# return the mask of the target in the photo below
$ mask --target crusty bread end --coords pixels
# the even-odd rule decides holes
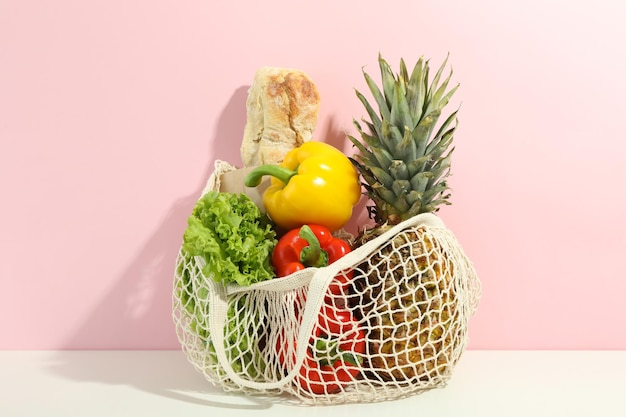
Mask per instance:
[[[303,72],[295,69],[268,67],[262,67],[257,70],[249,91],[246,105],[247,111],[247,117],[241,149],[242,161],[245,167],[267,164],[277,164],[281,162],[289,151],[312,139],[318,116],[320,99],[318,89],[311,79]]]

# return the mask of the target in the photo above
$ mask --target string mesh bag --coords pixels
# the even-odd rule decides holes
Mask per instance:
[[[480,283],[473,267],[456,238],[437,216],[423,213],[374,235],[351,252],[326,267],[305,269],[284,277],[260,282],[247,286],[224,284],[202,273],[203,259],[186,256],[181,247],[175,270],[173,300],[173,316],[179,341],[189,361],[210,382],[226,391],[273,398],[278,401],[312,405],[384,401],[398,399],[445,386],[468,343],[468,321],[477,308],[481,293]],[[235,168],[218,162],[205,190],[219,189],[219,173]]]

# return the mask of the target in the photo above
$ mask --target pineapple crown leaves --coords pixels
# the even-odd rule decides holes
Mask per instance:
[[[449,87],[453,72],[444,77],[448,56],[430,80],[429,62],[420,57],[410,74],[404,60],[400,60],[399,72],[395,73],[379,53],[378,60],[381,77],[380,87],[363,68],[364,78],[373,98],[371,104],[360,91],[354,90],[370,119],[352,120],[359,134],[360,139],[347,135],[359,153],[351,160],[361,175],[366,193],[375,205],[369,208],[370,215],[379,223],[396,223],[421,213],[437,211],[440,204],[450,204],[446,178],[450,175],[453,136],[457,126],[457,110],[452,112],[435,131],[443,110],[460,85]]]

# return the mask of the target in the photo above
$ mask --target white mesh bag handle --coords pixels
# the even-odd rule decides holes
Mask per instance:
[[[219,191],[221,183],[221,175],[227,172],[232,171],[237,169],[235,166],[225,161],[219,160],[215,160],[214,165],[214,170],[207,180],[204,188],[201,193],[201,196],[203,196],[210,191]]]
[[[291,382],[298,373],[306,357],[309,339],[324,302],[326,292],[333,278],[342,271],[353,267],[359,263],[395,235],[405,229],[420,225],[437,228],[444,228],[443,222],[436,216],[431,214],[424,214],[413,217],[399,224],[372,240],[354,250],[330,265],[322,268],[309,268],[280,279],[261,282],[248,287],[232,286],[225,286],[209,280],[210,289],[209,310],[209,328],[214,344],[216,355],[221,366],[231,380],[240,386],[258,390],[267,390],[280,388]],[[236,373],[228,360],[224,344],[224,327],[226,323],[228,306],[227,301],[228,294],[258,290],[279,291],[305,285],[307,281],[309,286],[301,325],[296,343],[296,358],[294,367],[281,379],[274,381],[260,382],[247,379]]]

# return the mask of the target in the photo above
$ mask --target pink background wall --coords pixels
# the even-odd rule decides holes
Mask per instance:
[[[301,6],[295,1],[224,2],[143,0],[117,1],[0,1],[0,190],[2,197],[0,224],[0,349],[141,348],[178,348],[169,309],[174,262],[188,215],[217,158],[240,164],[239,147],[245,121],[245,97],[256,68],[266,65],[293,67],[306,71],[318,85],[322,99],[317,138],[341,144],[343,129],[353,132],[351,120],[364,114],[352,88],[365,89],[360,67],[374,74],[379,50],[395,66],[402,55],[411,66],[421,54],[438,64],[450,52],[456,80],[462,84],[453,107],[462,102],[452,178],[454,204],[440,213],[473,260],[485,290],[480,309],[471,324],[471,349],[625,349],[626,273],[621,263],[626,255],[625,139],[623,127],[626,91],[626,7],[615,0],[561,1],[337,1],[320,0]]]

